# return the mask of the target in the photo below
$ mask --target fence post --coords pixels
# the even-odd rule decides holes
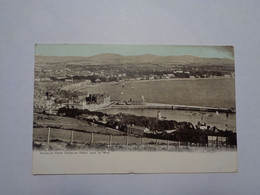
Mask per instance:
[[[228,138],[226,136],[226,148],[228,148]]]
[[[167,140],[167,150],[169,150],[169,140]]]
[[[70,144],[73,144],[73,131],[71,131],[71,137]]]
[[[112,144],[112,135],[109,135],[109,146],[113,145]]]
[[[190,143],[188,141],[187,146],[189,148]]]
[[[50,135],[51,130],[49,126],[48,131],[47,140],[47,144],[49,147]]]
[[[128,134],[126,137],[126,150],[128,147]]]
[[[91,136],[91,144],[95,143],[94,142],[94,136],[92,131]]]

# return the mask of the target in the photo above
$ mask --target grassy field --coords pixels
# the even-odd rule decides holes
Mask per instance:
[[[48,128],[34,128],[33,139],[33,150],[58,150],[62,151],[71,150],[98,150],[121,151],[183,151],[187,151],[202,150],[207,152],[211,151],[220,150],[233,150],[236,148],[217,147],[219,148],[211,147],[201,146],[196,143],[181,142],[156,139],[148,138],[143,137],[143,138],[132,135],[112,135],[96,133],[88,133],[73,131],[73,138],[71,143],[72,131],[68,130],[61,129],[51,128],[49,142],[47,141],[48,137]]]
[[[95,124],[73,118],[40,114],[34,114],[33,142],[33,149],[38,150],[52,149],[55,150],[63,150],[78,149],[87,150],[91,149],[128,150],[137,150],[135,151],[144,150],[157,150],[173,150],[188,149],[195,146],[196,147],[200,145],[193,143],[171,141],[141,137],[133,135],[128,135],[124,132]],[[49,135],[49,144],[48,141],[48,133]],[[50,129],[50,135],[49,132],[49,127]]]
[[[170,147],[173,148],[179,146],[179,142],[163,140],[149,138],[145,138],[137,137],[133,135],[127,135],[129,136],[124,135],[120,132],[111,136],[111,134],[91,133],[85,133],[81,132],[73,131],[73,141],[71,144],[71,131],[62,129],[51,128],[50,133],[50,139],[49,144],[52,149],[63,149],[61,150],[71,149],[71,147],[88,149],[91,148],[105,148],[109,147],[112,148],[114,147],[118,149],[123,149],[127,147],[134,149],[146,148],[147,149],[166,149]],[[34,149],[43,149],[47,147],[48,132],[48,128],[34,128],[33,138],[34,144]],[[181,143],[182,146],[186,147],[188,143]]]
[[[168,141],[164,140],[159,140],[147,138],[143,138],[130,135],[126,137],[126,133],[124,132],[113,129],[107,127],[101,126],[84,121],[79,120],[74,118],[57,116],[51,116],[40,114],[35,114],[34,117],[33,140],[34,144],[34,148],[45,146],[47,142],[48,134],[48,128],[50,125],[50,144],[53,148],[60,149],[66,149],[67,145],[71,143],[71,133],[73,130],[73,144],[75,145],[79,144],[81,146],[87,145],[88,146],[91,144],[93,135],[93,141],[92,145],[99,146],[106,146],[110,144],[117,146],[122,146],[126,145],[133,146],[140,146],[141,144],[145,145],[149,144],[154,145],[166,145]],[[177,142],[172,142],[168,144],[172,144]]]
[[[34,129],[37,129],[37,127],[47,127],[49,126],[57,129],[72,130],[90,133],[110,134],[113,135],[122,135],[125,133],[107,127],[101,126],[81,120],[69,117],[54,116],[41,114],[34,114]]]
[[[99,133],[95,132],[97,133],[93,133],[93,140],[94,144],[109,144],[110,136],[111,135],[112,135],[112,141],[111,142],[116,145],[126,145],[126,135],[120,132],[117,133],[119,134],[105,134]],[[58,140],[70,143],[71,137],[71,131],[69,130],[59,129],[55,128],[51,128],[50,139],[51,140]],[[167,144],[167,140],[160,140],[148,138],[143,138],[131,135],[128,136],[128,144],[131,145],[135,144],[137,145],[141,145],[141,143],[146,144]],[[84,144],[91,143],[91,138],[92,134],[90,133],[85,133],[81,132],[73,131],[73,142],[75,143],[79,143]],[[48,128],[34,128],[33,132],[33,139],[34,141],[38,141],[47,142],[48,130]],[[170,143],[178,143],[176,142],[170,141],[172,142]]]

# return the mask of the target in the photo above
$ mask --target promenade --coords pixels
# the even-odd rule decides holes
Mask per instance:
[[[216,112],[234,113],[237,112],[233,109],[228,108],[212,107],[195,106],[181,105],[168,104],[158,103],[145,103],[136,105],[130,104],[126,104],[122,105],[118,104],[110,104],[112,105],[105,107],[108,108],[127,108],[132,109],[130,108],[148,109],[161,109],[180,110],[184,110],[197,111]]]

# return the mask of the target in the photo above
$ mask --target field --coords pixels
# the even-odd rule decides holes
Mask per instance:
[[[35,114],[34,119],[35,117],[34,124],[33,135],[34,149],[43,149],[46,147],[48,138],[48,131],[50,126],[49,145],[54,149],[71,149],[71,144],[75,147],[89,147],[90,145],[94,148],[98,148],[107,147],[108,145],[119,146],[127,145],[132,148],[137,146],[150,144],[155,145],[166,145],[168,141],[147,138],[143,138],[132,135],[128,135],[124,132],[98,125],[72,118],[67,117],[55,116],[49,116],[41,114]],[[177,143],[172,141],[168,144],[170,144]],[[73,132],[73,139],[72,136],[72,130]],[[71,142],[71,138],[73,141]]]
[[[182,142],[150,138],[127,134],[124,132],[87,122],[72,118],[57,116],[51,116],[40,114],[35,114],[34,118],[35,118],[33,133],[33,150],[67,150],[76,149],[87,150],[91,149],[95,150],[98,149],[105,150],[120,150],[122,151],[127,150],[164,151],[189,150],[192,148],[203,148],[207,151],[211,151],[216,149],[215,146],[205,145],[197,143]],[[218,148],[230,148],[224,142],[224,145],[219,145]]]
[[[226,151],[235,149],[224,144],[217,147],[213,146],[201,145],[197,143],[181,142],[164,140],[148,138],[137,137],[133,135],[113,135],[94,133],[86,133],[74,131],[65,130],[61,129],[52,128],[50,132],[49,142],[48,139],[48,128],[34,128],[33,141],[33,149],[36,150],[92,150],[125,151],[204,151],[206,152],[220,150]]]

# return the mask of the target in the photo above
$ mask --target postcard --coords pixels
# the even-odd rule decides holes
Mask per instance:
[[[111,174],[134,173],[196,173],[219,172],[237,172],[237,151],[234,48],[229,46],[139,45],[52,44],[35,44],[34,99],[32,151],[33,164],[32,170],[33,174]]]

